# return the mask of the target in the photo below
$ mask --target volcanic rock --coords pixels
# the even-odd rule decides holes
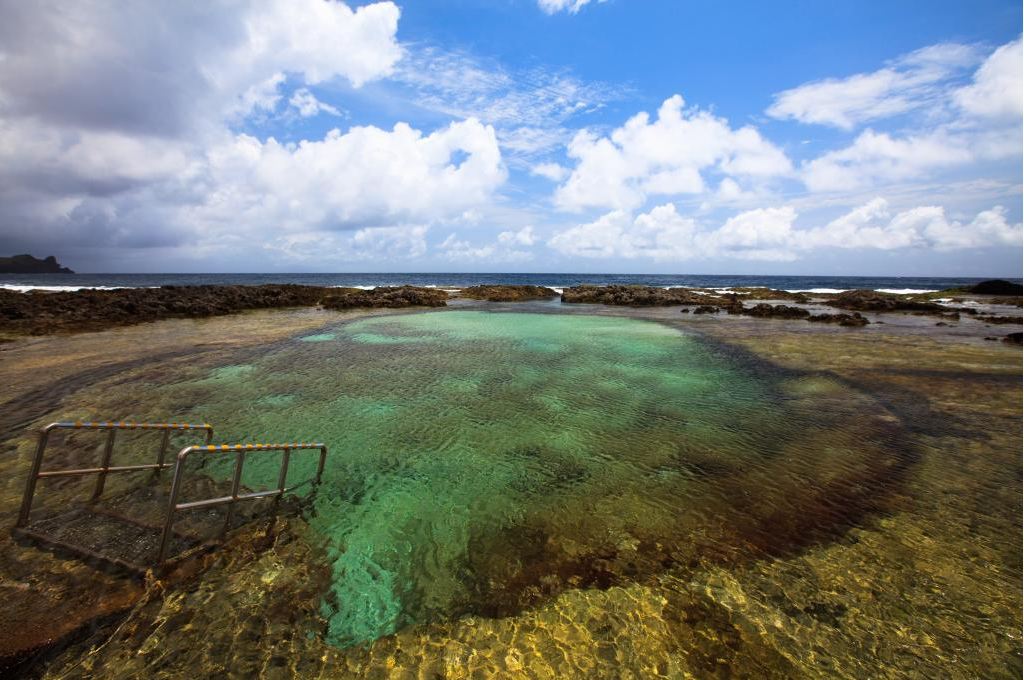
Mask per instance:
[[[1024,287],[1023,285],[999,279],[994,280],[987,280],[966,288],[966,292],[978,294],[1015,296],[1024,294]]]
[[[601,286],[583,285],[564,289],[561,299],[563,303],[588,303],[627,306],[661,306],[684,305],[701,305],[714,300],[716,296],[708,295],[684,288],[663,288],[648,286],[633,286],[619,285]]]
[[[416,306],[442,307],[447,305],[448,294],[444,291],[434,288],[426,288],[409,286],[399,287],[379,287],[369,290],[354,288],[344,288],[330,289],[330,293],[321,300],[322,306],[329,309],[339,310],[364,307],[369,308],[400,308]]]
[[[856,312],[852,314],[841,313],[837,314],[822,314],[807,316],[807,320],[812,322],[835,323],[847,327],[858,327],[866,325],[870,323],[867,319],[860,314]]]
[[[479,285],[465,288],[460,291],[460,297],[498,302],[521,301],[553,298],[559,295],[556,291],[548,287],[531,285]]]

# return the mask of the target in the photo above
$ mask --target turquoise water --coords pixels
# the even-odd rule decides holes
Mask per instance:
[[[324,441],[331,447],[324,482],[317,494],[310,523],[326,542],[334,583],[321,604],[331,642],[342,647],[368,641],[410,625],[470,614],[506,616],[570,588],[603,587],[706,561],[773,549],[805,534],[806,519],[826,511],[802,507],[819,475],[829,483],[875,454],[870,421],[850,432],[839,426],[854,397],[827,380],[794,376],[752,365],[666,324],[612,317],[444,311],[363,319],[288,344],[248,363],[217,368],[200,380],[163,387],[196,405],[196,415],[218,425],[218,436],[230,441]],[[251,456],[243,482],[254,489],[276,484],[278,456]],[[294,453],[289,481],[293,483],[313,474],[316,456]],[[227,477],[229,459],[207,468]]]

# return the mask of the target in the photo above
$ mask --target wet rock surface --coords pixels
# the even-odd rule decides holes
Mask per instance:
[[[853,290],[839,293],[825,302],[826,305],[843,309],[855,311],[886,312],[906,311],[913,312],[925,312],[948,313],[949,309],[937,303],[912,300],[892,294],[883,293],[871,290]]]
[[[595,286],[585,285],[565,289],[561,297],[563,303],[583,303],[630,306],[653,306],[698,305],[720,300],[719,296],[711,294],[701,293],[685,288],[663,288],[648,286],[629,286],[625,285]]]
[[[55,332],[93,330],[169,318],[192,318],[218,316],[246,310],[308,306],[317,304],[327,289],[310,286],[286,285],[264,285],[260,286],[176,286],[107,290],[86,289],[72,292],[18,292],[0,289],[0,322],[5,330],[37,335]]]
[[[444,306],[448,294],[438,289],[410,287],[380,287],[370,290],[282,284],[255,286],[167,286],[156,288],[132,288],[109,290],[86,289],[67,292],[32,291],[25,293],[0,289],[0,323],[4,331],[16,334],[40,335],[57,332],[91,331],[169,318],[200,318],[224,315],[250,310],[316,306],[320,304],[329,309],[378,308],[398,308],[414,306]]]
[[[763,303],[759,303],[750,308],[743,311],[747,315],[755,317],[770,318],[797,319],[807,318],[811,315],[809,311],[801,307],[782,305],[772,305]]]
[[[380,287],[369,290],[350,288],[327,289],[328,293],[321,301],[322,306],[328,309],[340,310],[358,308],[401,308],[417,306],[436,307],[446,306],[448,295],[445,291],[434,288],[426,288],[410,286]]]
[[[498,302],[503,302],[546,299],[553,298],[559,295],[556,291],[548,287],[531,285],[479,285],[462,289],[458,295],[465,298]]]

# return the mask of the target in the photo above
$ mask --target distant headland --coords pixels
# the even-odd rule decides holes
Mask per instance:
[[[44,259],[39,259],[27,254],[22,254],[9,257],[0,257],[0,273],[7,274],[61,273],[74,274],[72,270],[59,264],[54,256],[49,256]]]

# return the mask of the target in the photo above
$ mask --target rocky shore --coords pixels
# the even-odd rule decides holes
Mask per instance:
[[[0,289],[0,330],[13,334],[41,335],[58,332],[90,331],[169,318],[202,318],[259,309],[322,306],[329,309],[374,308],[394,308],[416,306],[444,306],[448,294],[437,289],[406,286],[393,288],[381,287],[371,290],[278,284],[255,286],[167,286],[156,288],[130,288],[110,290],[85,289],[67,292],[32,291],[24,293]]]
[[[371,308],[444,307],[452,299],[509,302],[553,299],[560,294],[552,288],[529,285],[481,285],[448,292],[442,288],[405,286],[364,289],[272,284],[256,286],[171,286],[106,290],[88,289],[62,292],[30,291],[26,293],[0,289],[0,335],[9,336],[91,331],[169,318],[202,318],[259,309],[314,307],[332,310]],[[859,327],[880,321],[879,316],[898,314],[935,317],[938,326],[955,324],[964,315],[986,325],[1020,325],[1023,319],[1011,309],[1021,307],[1021,296],[1010,294],[1020,285],[998,280],[984,282],[969,289],[952,289],[938,293],[897,294],[855,289],[838,293],[803,293],[756,287],[737,287],[728,289],[668,288],[635,285],[581,286],[566,288],[561,294],[561,303],[640,307],[680,307],[683,314],[721,314],[833,324],[845,327]]]
[[[498,302],[506,302],[547,299],[559,296],[558,292],[548,287],[532,285],[480,285],[465,288],[459,291],[459,296],[464,298]]]

